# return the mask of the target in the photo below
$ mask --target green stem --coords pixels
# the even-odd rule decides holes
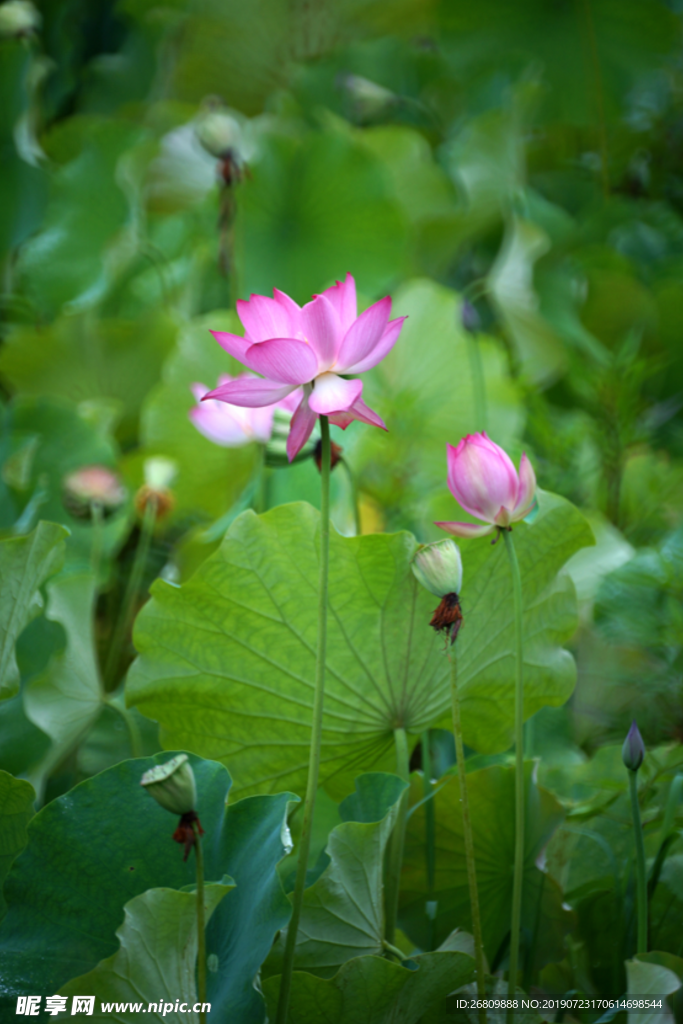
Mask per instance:
[[[509,963],[508,996],[513,996],[516,990],[520,940],[524,855],[525,802],[523,725],[524,719],[523,658],[522,589],[520,572],[511,531],[504,529],[502,532],[510,565],[513,587],[513,597],[515,620],[516,654],[515,705],[515,844]]]
[[[156,520],[157,504],[156,500],[150,498],[145,507],[138,543],[120,612],[110,644],[104,675],[105,690],[110,692],[116,682],[124,642],[130,626],[135,600],[139,590],[147,558],[154,526]]]
[[[91,571],[94,578],[96,591],[98,588],[98,579],[103,547],[103,512],[102,505],[98,502],[92,502],[90,507],[92,528],[91,537]]]
[[[457,663],[453,649],[449,654],[451,665],[451,693],[454,736],[455,740],[461,808],[472,921],[475,949],[475,957],[477,976],[477,992],[479,999],[484,999],[486,994],[485,983],[485,964],[475,858],[472,827],[470,813],[463,740],[462,733],[460,701],[457,684]],[[482,1007],[479,1011],[480,1024],[486,1024],[486,1009]]]
[[[206,1002],[206,955],[205,932],[204,895],[204,873],[202,841],[197,822],[193,822],[192,826],[195,837],[195,841],[197,892],[197,966],[198,1000],[202,1005]],[[206,1014],[202,1008],[199,1014],[200,1024],[206,1024]]]
[[[320,425],[322,446],[321,455],[321,534],[317,652],[313,718],[309,758],[309,767],[292,910],[286,941],[276,1020],[276,1024],[284,1024],[287,1020],[297,935],[306,881],[315,800],[318,787],[323,714],[326,650],[330,521],[329,514],[330,452],[329,419],[321,414]]]
[[[432,796],[433,791],[432,782],[432,771],[429,729],[422,734],[421,741],[423,780],[423,793],[425,801],[425,847],[428,893],[428,899],[430,906],[426,907],[428,923],[428,950],[432,951],[435,947],[435,915],[429,911],[433,909],[435,874],[435,808]]]
[[[485,378],[478,339],[470,331],[466,332],[468,353],[472,383],[472,390],[474,403],[475,427],[476,431],[485,431],[487,427],[487,403]]]
[[[637,885],[637,954],[647,953],[647,935],[648,913],[646,867],[644,841],[638,797],[637,772],[628,771],[636,851]]]
[[[107,698],[108,704],[118,712],[124,720],[128,734],[131,748],[131,758],[137,758],[141,757],[143,753],[142,740],[139,728],[132,711],[125,706],[125,700],[122,687],[116,693]]]
[[[395,946],[383,939],[383,948],[386,950],[402,962],[406,959],[406,957],[399,948]]]
[[[361,523],[359,502],[358,501],[358,492],[354,475],[348,462],[344,458],[340,459],[343,464],[348,477],[351,491],[351,497],[353,508],[355,530],[356,536],[360,536],[362,532]]]
[[[401,798],[398,814],[390,840],[385,893],[385,939],[388,944],[393,944],[397,922],[401,871],[403,856],[409,797],[409,790],[407,787]],[[410,778],[408,744],[405,729],[397,727],[394,732],[397,766],[397,774],[408,783]]]

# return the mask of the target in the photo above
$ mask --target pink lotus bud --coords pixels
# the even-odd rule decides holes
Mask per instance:
[[[637,772],[642,764],[645,753],[645,748],[642,737],[634,719],[624,742],[622,749],[622,759],[625,766],[629,771]]]
[[[92,465],[83,467],[68,474],[62,482],[64,505],[71,514],[78,518],[91,518],[93,506],[98,506],[105,517],[114,513],[126,499],[127,491],[116,472],[108,467],[101,465]]]
[[[448,486],[455,499],[467,512],[489,524],[485,526],[455,522],[440,522],[435,524],[455,536],[468,537],[479,537],[493,532],[495,528],[508,528],[513,523],[524,519],[535,505],[536,476],[525,453],[521,457],[519,475],[505,451],[493,442],[483,432],[467,436],[455,447],[447,445],[448,471]]]

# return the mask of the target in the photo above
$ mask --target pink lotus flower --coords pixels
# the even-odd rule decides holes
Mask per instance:
[[[448,486],[455,499],[466,511],[489,524],[483,526],[457,522],[439,522],[434,524],[454,535],[461,537],[481,537],[493,532],[498,527],[505,528],[525,517],[535,505],[536,478],[532,467],[525,453],[521,458],[519,476],[508,455],[483,432],[467,436],[455,447],[447,444],[448,474]]]
[[[219,445],[226,447],[238,447],[251,442],[266,443],[271,439],[275,409],[282,409],[290,413],[294,412],[302,397],[301,389],[295,390],[284,399],[278,402],[258,408],[247,408],[212,399],[204,401],[210,392],[202,383],[194,383],[191,389],[198,404],[189,411],[190,418],[199,431],[210,440]],[[245,373],[236,378],[226,374],[219,377],[219,387],[247,380],[257,380],[254,375]]]
[[[256,379],[244,377],[218,387],[204,397],[250,408],[260,408],[281,400],[303,385],[304,392],[293,417],[287,444],[290,462],[307,441],[319,415],[327,416],[330,422],[345,429],[354,419],[387,429],[381,418],[362,401],[362,381],[345,377],[374,367],[391,349],[398,338],[404,317],[389,321],[392,299],[385,297],[358,316],[354,278],[348,273],[345,281],[329,288],[302,307],[276,288],[273,298],[253,294],[249,301],[237,300],[237,312],[245,328],[245,337],[223,332],[211,332],[221,346],[251,370],[264,376]]]

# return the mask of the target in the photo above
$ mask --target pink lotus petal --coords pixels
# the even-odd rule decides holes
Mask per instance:
[[[356,319],[345,335],[337,355],[336,368],[341,372],[346,372],[352,366],[359,364],[371,354],[379,343],[385,331],[391,310],[391,299],[386,297],[373,305]]]
[[[513,510],[513,515],[515,520],[523,519],[534,503],[534,497],[536,490],[536,479],[535,474],[530,462],[525,453],[523,453],[520,461],[519,478],[519,484],[517,497],[517,501]]]
[[[480,525],[468,523],[454,522],[435,522],[434,525],[457,537],[468,538],[476,538],[485,536],[493,532],[496,528],[492,525]]]
[[[290,463],[308,440],[313,430],[318,415],[310,409],[306,393],[305,392],[300,404],[293,416],[287,441],[287,452]]]
[[[287,412],[294,413],[300,403],[304,393],[304,389],[298,388],[277,403],[276,404],[276,408],[281,409]]]
[[[388,323],[380,340],[370,354],[358,362],[347,368],[344,372],[357,374],[372,368],[380,362],[391,350],[398,339],[404,321],[407,317],[401,317]]]
[[[333,286],[325,290],[322,294],[332,303],[338,314],[342,336],[348,331],[357,316],[357,302],[355,280],[351,274],[347,273],[344,282],[338,282]]]
[[[362,398],[358,398],[349,410],[331,414],[329,417],[330,422],[342,429],[346,429],[351,422],[356,421],[363,422],[380,428],[386,431],[387,427],[379,416],[363,402]]]
[[[291,306],[287,305],[276,299],[252,294],[249,301],[237,300],[236,306],[239,317],[244,326],[248,339],[253,342],[261,342],[272,338],[296,336],[300,328],[298,318]],[[293,306],[297,305],[290,300]]]
[[[318,362],[318,372],[323,372],[329,369],[334,361],[343,337],[338,313],[332,304],[325,295],[320,295],[304,306],[301,312],[301,321],[304,336],[317,356]]]
[[[237,335],[227,332],[211,331],[211,333],[225,351],[240,361],[244,363],[246,354],[251,345],[249,340]]]
[[[274,301],[284,308],[293,326],[300,324],[301,307],[290,297],[285,293],[277,289],[273,289]],[[299,331],[292,332],[296,335]]]
[[[501,507],[494,517],[493,521],[496,526],[505,527],[509,526],[513,520],[511,511],[507,508]]]
[[[303,341],[293,338],[274,338],[252,346],[245,357],[250,368],[272,380],[295,385],[301,385],[314,379],[318,371],[318,362],[312,348]]]
[[[256,378],[241,379],[222,385],[205,395],[202,401],[209,399],[216,399],[235,405],[255,408],[273,404],[284,398],[294,390],[294,385]]]
[[[316,413],[323,415],[350,410],[356,400],[360,397],[363,387],[361,380],[347,380],[333,373],[323,373],[315,379],[315,386],[309,400],[310,408]]]

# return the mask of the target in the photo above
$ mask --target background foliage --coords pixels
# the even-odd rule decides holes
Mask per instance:
[[[353,489],[341,466],[333,475],[333,571],[323,779],[315,825],[310,903],[332,886],[341,836],[389,828],[396,796],[378,795],[369,818],[348,811],[356,775],[371,789],[394,768],[393,729],[405,725],[413,752],[412,803],[401,891],[401,941],[420,970],[366,956],[378,940],[372,927],[334,978],[315,967],[320,948],[302,955],[293,997],[298,1021],[360,1021],[355,985],[383,995],[371,1020],[453,1020],[446,978],[468,980],[467,949],[447,944],[455,927],[468,928],[444,657],[425,624],[432,607],[407,568],[416,543],[437,538],[433,520],[465,518],[445,486],[445,443],[483,428],[516,459],[526,449],[542,489],[538,519],[515,530],[524,580],[528,694],[538,768],[528,792],[536,823],[529,839],[526,904],[524,983],[552,992],[618,993],[683,977],[681,801],[683,718],[683,345],[683,74],[679,0],[518,0],[253,0],[42,0],[19,21],[0,5],[0,875],[6,874],[2,998],[29,991],[48,945],[65,947],[53,990],[85,974],[106,993],[141,934],[188,928],[186,878],[165,835],[157,835],[128,759],[179,746],[192,752],[213,834],[211,950],[221,965],[211,985],[214,1003],[257,1023],[277,991],[277,943],[263,969],[265,995],[251,984],[286,921],[291,869],[284,820],[288,790],[304,793],[314,654],[319,479],[313,460],[261,472],[259,447],[218,448],[191,425],[191,385],[239,370],[207,331],[240,330],[235,299],[280,288],[301,302],[352,271],[363,307],[388,293],[407,322],[392,354],[364,377],[367,401],[385,417],[388,435],[360,424],[333,433],[355,478],[362,536],[354,537]],[[488,851],[486,947],[493,971],[504,965],[507,904],[503,858],[513,836],[508,757],[512,709],[512,613],[502,546],[464,542],[463,628],[458,647],[477,845]],[[649,748],[641,796],[650,869],[651,940],[667,961],[635,960],[633,841],[618,748],[634,716]],[[117,634],[143,528],[134,498],[155,455],[174,462],[173,507],[157,524],[132,598],[138,624]],[[99,531],[64,498],[68,473],[96,463],[118,471],[128,493]],[[98,913],[86,951],[69,932],[71,914],[90,914],[88,893],[73,884],[70,908],[45,932],[33,905],[62,906],[65,864],[112,903]],[[432,755],[439,852],[431,885],[422,845],[426,824],[420,738]],[[127,785],[137,801],[105,852],[97,830]],[[228,156],[201,143],[216,113],[233,118]],[[142,877],[125,875],[148,844],[159,844]],[[186,968],[150,937],[169,979]],[[235,786],[223,832],[224,766]],[[115,893],[108,885],[117,851],[123,856]]]

